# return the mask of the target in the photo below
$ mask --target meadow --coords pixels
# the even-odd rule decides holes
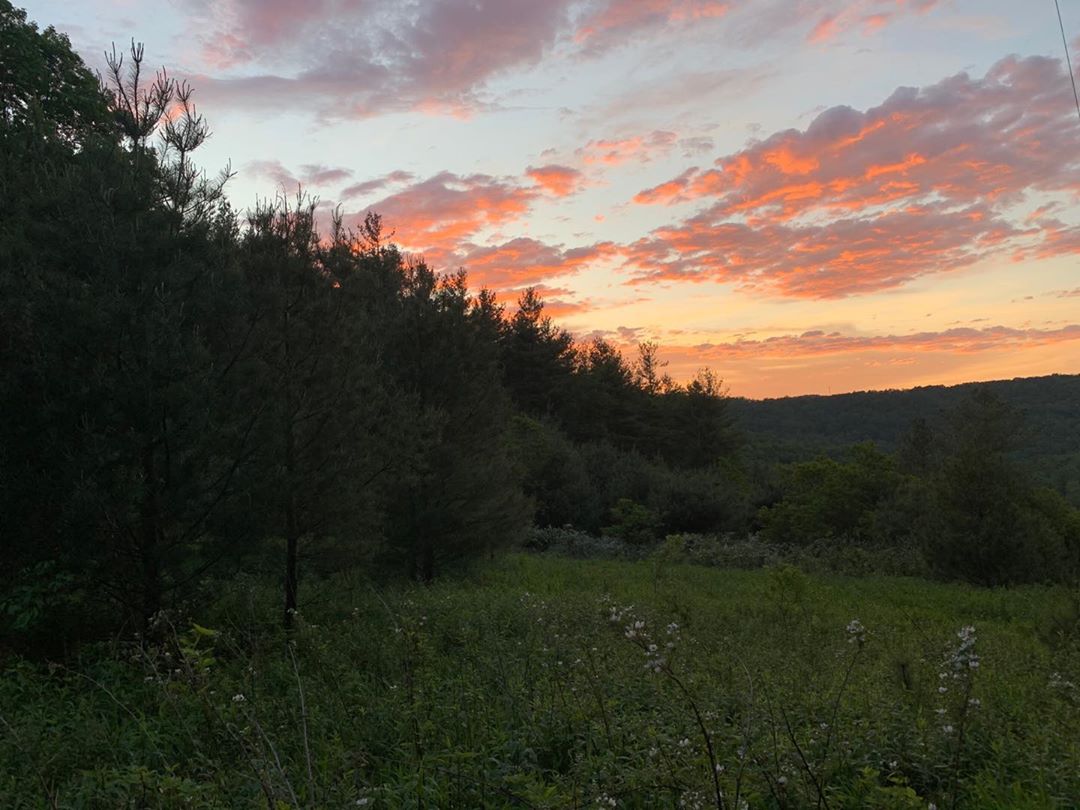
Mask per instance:
[[[196,614],[160,613],[151,639],[85,646],[66,666],[7,659],[0,683],[0,793],[5,808],[446,808],[651,808],[1017,808],[1076,807],[1080,793],[1080,647],[1076,596],[1063,587],[972,588],[910,578],[811,576],[789,566],[753,571],[720,570],[648,559],[635,562],[568,559],[538,554],[509,554],[429,586],[389,584],[344,574],[306,585],[308,597],[290,631],[281,629],[277,583],[240,577],[214,584],[216,599]]]

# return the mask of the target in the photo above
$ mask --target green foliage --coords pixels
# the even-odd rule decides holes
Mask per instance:
[[[511,449],[523,471],[522,487],[524,492],[535,504],[534,522],[540,527],[574,525],[592,528],[599,526],[603,518],[603,508],[598,495],[593,488],[589,470],[581,450],[553,424],[518,414],[512,421],[510,439]]]
[[[9,633],[18,634],[34,632],[48,632],[48,620],[55,620],[64,609],[74,607],[78,601],[76,594],[71,593],[76,580],[70,573],[60,569],[55,561],[42,561],[15,573],[6,593],[0,603],[0,625]]]
[[[1021,415],[986,388],[973,388],[935,433],[925,423],[916,422],[896,457],[887,455],[868,444],[852,447],[846,460],[823,458],[782,467],[775,500],[760,510],[758,517],[764,537],[771,542],[812,548],[817,559],[832,557],[831,569],[859,573],[888,570],[873,558],[910,557],[909,572],[922,573],[919,556],[936,576],[988,585],[1036,581],[1072,581],[1080,571],[1080,513],[1055,491],[1035,487],[1012,453],[1022,431]]]
[[[804,573],[796,567],[787,564],[770,569],[768,574],[767,598],[783,622],[789,621],[796,613],[805,613],[806,607],[806,601],[809,589],[809,581]]]
[[[759,517],[765,536],[772,541],[806,545],[816,540],[828,538],[856,541],[867,539],[873,524],[875,509],[899,487],[900,479],[892,459],[871,445],[858,445],[852,449],[850,461],[843,462],[825,458],[792,465],[785,470],[781,487],[785,495],[780,502],[762,510]]]
[[[946,441],[947,453],[934,480],[942,530],[930,547],[933,564],[942,575],[989,585],[1076,577],[1080,534],[1076,533],[1077,514],[1056,495],[1035,489],[1009,454],[1018,440],[1022,423],[1020,414],[986,388],[977,388],[951,415]]]
[[[611,511],[612,524],[604,529],[605,533],[619,538],[633,545],[647,545],[656,541],[659,518],[657,514],[644,505],[636,503],[628,498],[622,498],[614,506]]]
[[[612,806],[632,808],[689,805],[716,807],[717,785],[727,806],[864,808],[1065,806],[1080,790],[1075,730],[1080,647],[1045,644],[1030,628],[1061,601],[1061,590],[1041,587],[988,590],[905,579],[817,577],[782,568],[757,572],[717,571],[668,561],[659,588],[653,559],[634,563],[514,555],[476,569],[472,577],[420,587],[339,576],[322,584],[325,601],[302,612],[288,635],[281,630],[275,583],[251,578],[217,584],[218,599],[191,618],[162,615],[159,642],[88,647],[72,669],[7,659],[0,680],[0,793],[9,807],[521,807]]]
[[[114,132],[113,118],[97,78],[73,51],[67,37],[50,26],[43,31],[27,21],[26,12],[13,7],[9,0],[0,0],[0,138],[7,139],[21,131],[44,135],[55,143],[74,148],[84,145],[90,139],[101,136],[107,137]],[[4,149],[11,148],[11,142],[5,142]]]

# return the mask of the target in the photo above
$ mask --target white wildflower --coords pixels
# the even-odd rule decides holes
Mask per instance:
[[[846,629],[849,636],[849,643],[856,643],[860,646],[865,643],[866,635],[866,629],[859,619],[855,618],[849,622]]]

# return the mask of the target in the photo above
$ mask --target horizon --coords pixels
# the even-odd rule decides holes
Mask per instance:
[[[865,394],[898,394],[934,388],[950,389],[971,386],[992,385],[1023,382],[1034,382],[1061,377],[1080,377],[1080,374],[1074,374],[1057,372],[1043,375],[1029,376],[1019,376],[1008,378],[998,378],[979,380],[968,380],[952,383],[937,383],[901,388],[860,389],[849,391],[822,393],[797,394],[772,397],[751,397],[728,393],[729,398],[745,400],[752,402],[760,402],[799,398],[821,398],[864,395]]]
[[[603,336],[632,358],[637,341],[654,340],[677,381],[708,365],[723,379],[732,396],[755,399],[892,390],[1080,373],[1080,282],[1075,268],[1080,242],[1080,127],[1054,6],[1032,13],[1004,0],[865,0],[796,6],[781,2],[613,0],[481,2],[422,0],[405,13],[387,0],[322,0],[299,7],[288,1],[93,0],[75,8],[58,0],[34,0],[25,4],[31,20],[64,31],[89,65],[99,70],[110,42],[145,41],[148,61],[192,82],[196,103],[215,133],[198,157],[209,173],[233,161],[229,197],[239,210],[299,183],[319,197],[323,213],[340,204],[350,224],[378,211],[397,244],[442,272],[464,267],[473,287],[488,286],[508,305],[529,285],[539,288],[554,319],[580,339]],[[1061,8],[1074,68],[1080,45],[1080,5]]]

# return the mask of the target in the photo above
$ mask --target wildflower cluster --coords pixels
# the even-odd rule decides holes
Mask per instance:
[[[694,790],[690,790],[680,795],[678,806],[681,808],[687,808],[687,810],[702,810],[706,805],[706,801],[704,796],[701,792]]]
[[[675,621],[667,625],[661,638],[654,637],[646,621],[635,617],[630,606],[619,608],[611,606],[609,616],[610,621],[615,624],[628,620],[623,630],[625,637],[642,649],[646,657],[644,668],[648,671],[658,674],[667,667],[670,655],[674,650],[679,639],[680,627]]]
[[[1054,689],[1065,690],[1072,690],[1076,689],[1076,684],[1062,677],[1060,673],[1055,671],[1051,673],[1049,681],[1049,687]]]
[[[853,618],[848,624],[846,629],[848,634],[848,643],[857,644],[860,648],[866,643],[866,628],[858,618]]]
[[[979,669],[980,660],[978,654],[974,653],[973,649],[976,642],[975,627],[970,624],[960,629],[957,634],[959,643],[947,662],[953,672],[952,678],[957,679],[963,677],[962,673]]]
[[[607,607],[609,615],[608,618],[611,623],[616,624],[623,622],[628,617],[633,615],[634,605],[618,606],[612,603],[609,596],[601,601]]]
[[[961,628],[957,633],[958,643],[947,655],[939,675],[938,694],[943,703],[950,702],[950,694],[955,693],[958,699],[951,712],[953,722],[948,722],[950,711],[945,705],[939,707],[936,712],[943,722],[941,729],[947,736],[956,732],[956,724],[963,722],[969,710],[980,708],[981,701],[971,695],[974,676],[980,666],[980,659],[974,648],[977,640],[975,626],[968,625]]]

